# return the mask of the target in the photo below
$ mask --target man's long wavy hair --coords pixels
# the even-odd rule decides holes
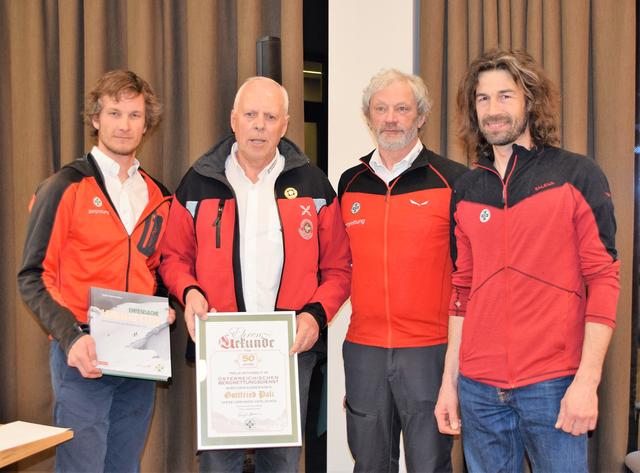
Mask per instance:
[[[471,63],[460,84],[457,97],[457,102],[459,129],[459,136],[464,142],[468,153],[475,152],[477,158],[492,156],[492,147],[485,139],[480,130],[475,106],[476,100],[476,90],[480,73],[493,70],[503,70],[509,73],[516,83],[523,89],[526,99],[526,105],[528,125],[532,139],[536,147],[541,147],[547,145],[555,145],[559,143],[558,109],[559,103],[559,95],[553,84],[531,56],[523,51],[494,49],[485,53]]]

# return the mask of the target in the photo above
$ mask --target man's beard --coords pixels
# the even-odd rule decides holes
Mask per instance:
[[[401,149],[408,145],[416,138],[418,131],[418,127],[413,123],[410,128],[404,129],[397,127],[385,127],[375,130],[376,138],[379,148],[386,150],[393,151]],[[402,133],[394,139],[389,139],[385,135],[385,131],[401,131]]]
[[[485,117],[480,124],[480,130],[487,142],[492,145],[497,146],[503,146],[514,143],[525,131],[528,125],[528,117],[523,115],[514,119],[511,115],[504,114]],[[488,130],[484,128],[493,123],[506,123],[510,125],[509,129],[495,132]]]

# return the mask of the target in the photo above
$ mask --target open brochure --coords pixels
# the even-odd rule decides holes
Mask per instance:
[[[164,381],[171,377],[171,369],[168,315],[168,298],[151,296],[92,287],[90,291],[90,306],[88,315],[91,335],[95,339],[98,362],[98,368],[102,370],[103,374]]]

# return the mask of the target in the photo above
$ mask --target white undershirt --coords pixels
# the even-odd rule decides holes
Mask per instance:
[[[404,158],[393,165],[390,171],[383,163],[378,149],[375,149],[370,160],[370,166],[377,175],[388,184],[394,179],[410,167],[423,149],[422,143],[418,140],[416,144],[408,154]]]
[[[240,228],[240,256],[244,302],[246,311],[274,311],[284,260],[282,231],[274,191],[275,181],[284,168],[285,159],[277,150],[272,161],[259,173],[257,182],[253,183],[246,175],[237,160],[237,143],[234,144],[225,164],[225,174],[234,190],[238,207],[238,216]]]
[[[120,166],[117,162],[106,155],[95,145],[91,151],[92,156],[94,157],[99,167],[102,174],[107,192],[128,234],[131,235],[136,223],[147,205],[149,200],[148,189],[144,179],[138,170],[140,164],[138,160],[134,159],[132,166],[127,170],[128,177],[124,182],[120,182],[119,176]]]

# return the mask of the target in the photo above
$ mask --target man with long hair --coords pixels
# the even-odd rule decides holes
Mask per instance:
[[[142,169],[136,157],[144,136],[158,124],[161,113],[160,103],[148,83],[131,71],[115,70],[103,75],[86,97],[85,120],[97,142],[87,155],[72,162],[44,181],[34,194],[22,265],[18,278],[21,295],[51,337],[50,360],[52,384],[55,396],[54,424],[74,429],[74,439],[57,447],[55,471],[106,471],[129,472],[139,471],[140,461],[153,411],[156,384],[152,381],[103,375],[97,364],[95,342],[88,332],[87,315],[90,287],[98,287],[151,295],[159,291],[156,270],[160,262],[159,242],[165,230],[171,200],[169,192]],[[169,319],[176,318],[171,309]]]
[[[453,210],[455,230],[453,289],[449,312],[449,342],[440,394],[435,411],[440,431],[452,434],[463,432],[465,457],[470,471],[521,471],[525,450],[535,472],[587,472],[587,432],[595,428],[598,415],[597,387],[614,325],[619,288],[619,266],[614,241],[616,227],[608,180],[593,160],[553,146],[558,142],[557,108],[558,96],[552,84],[530,55],[517,51],[493,50],[482,55],[469,66],[458,91],[459,131],[469,151],[477,155],[477,168],[456,182]]]

